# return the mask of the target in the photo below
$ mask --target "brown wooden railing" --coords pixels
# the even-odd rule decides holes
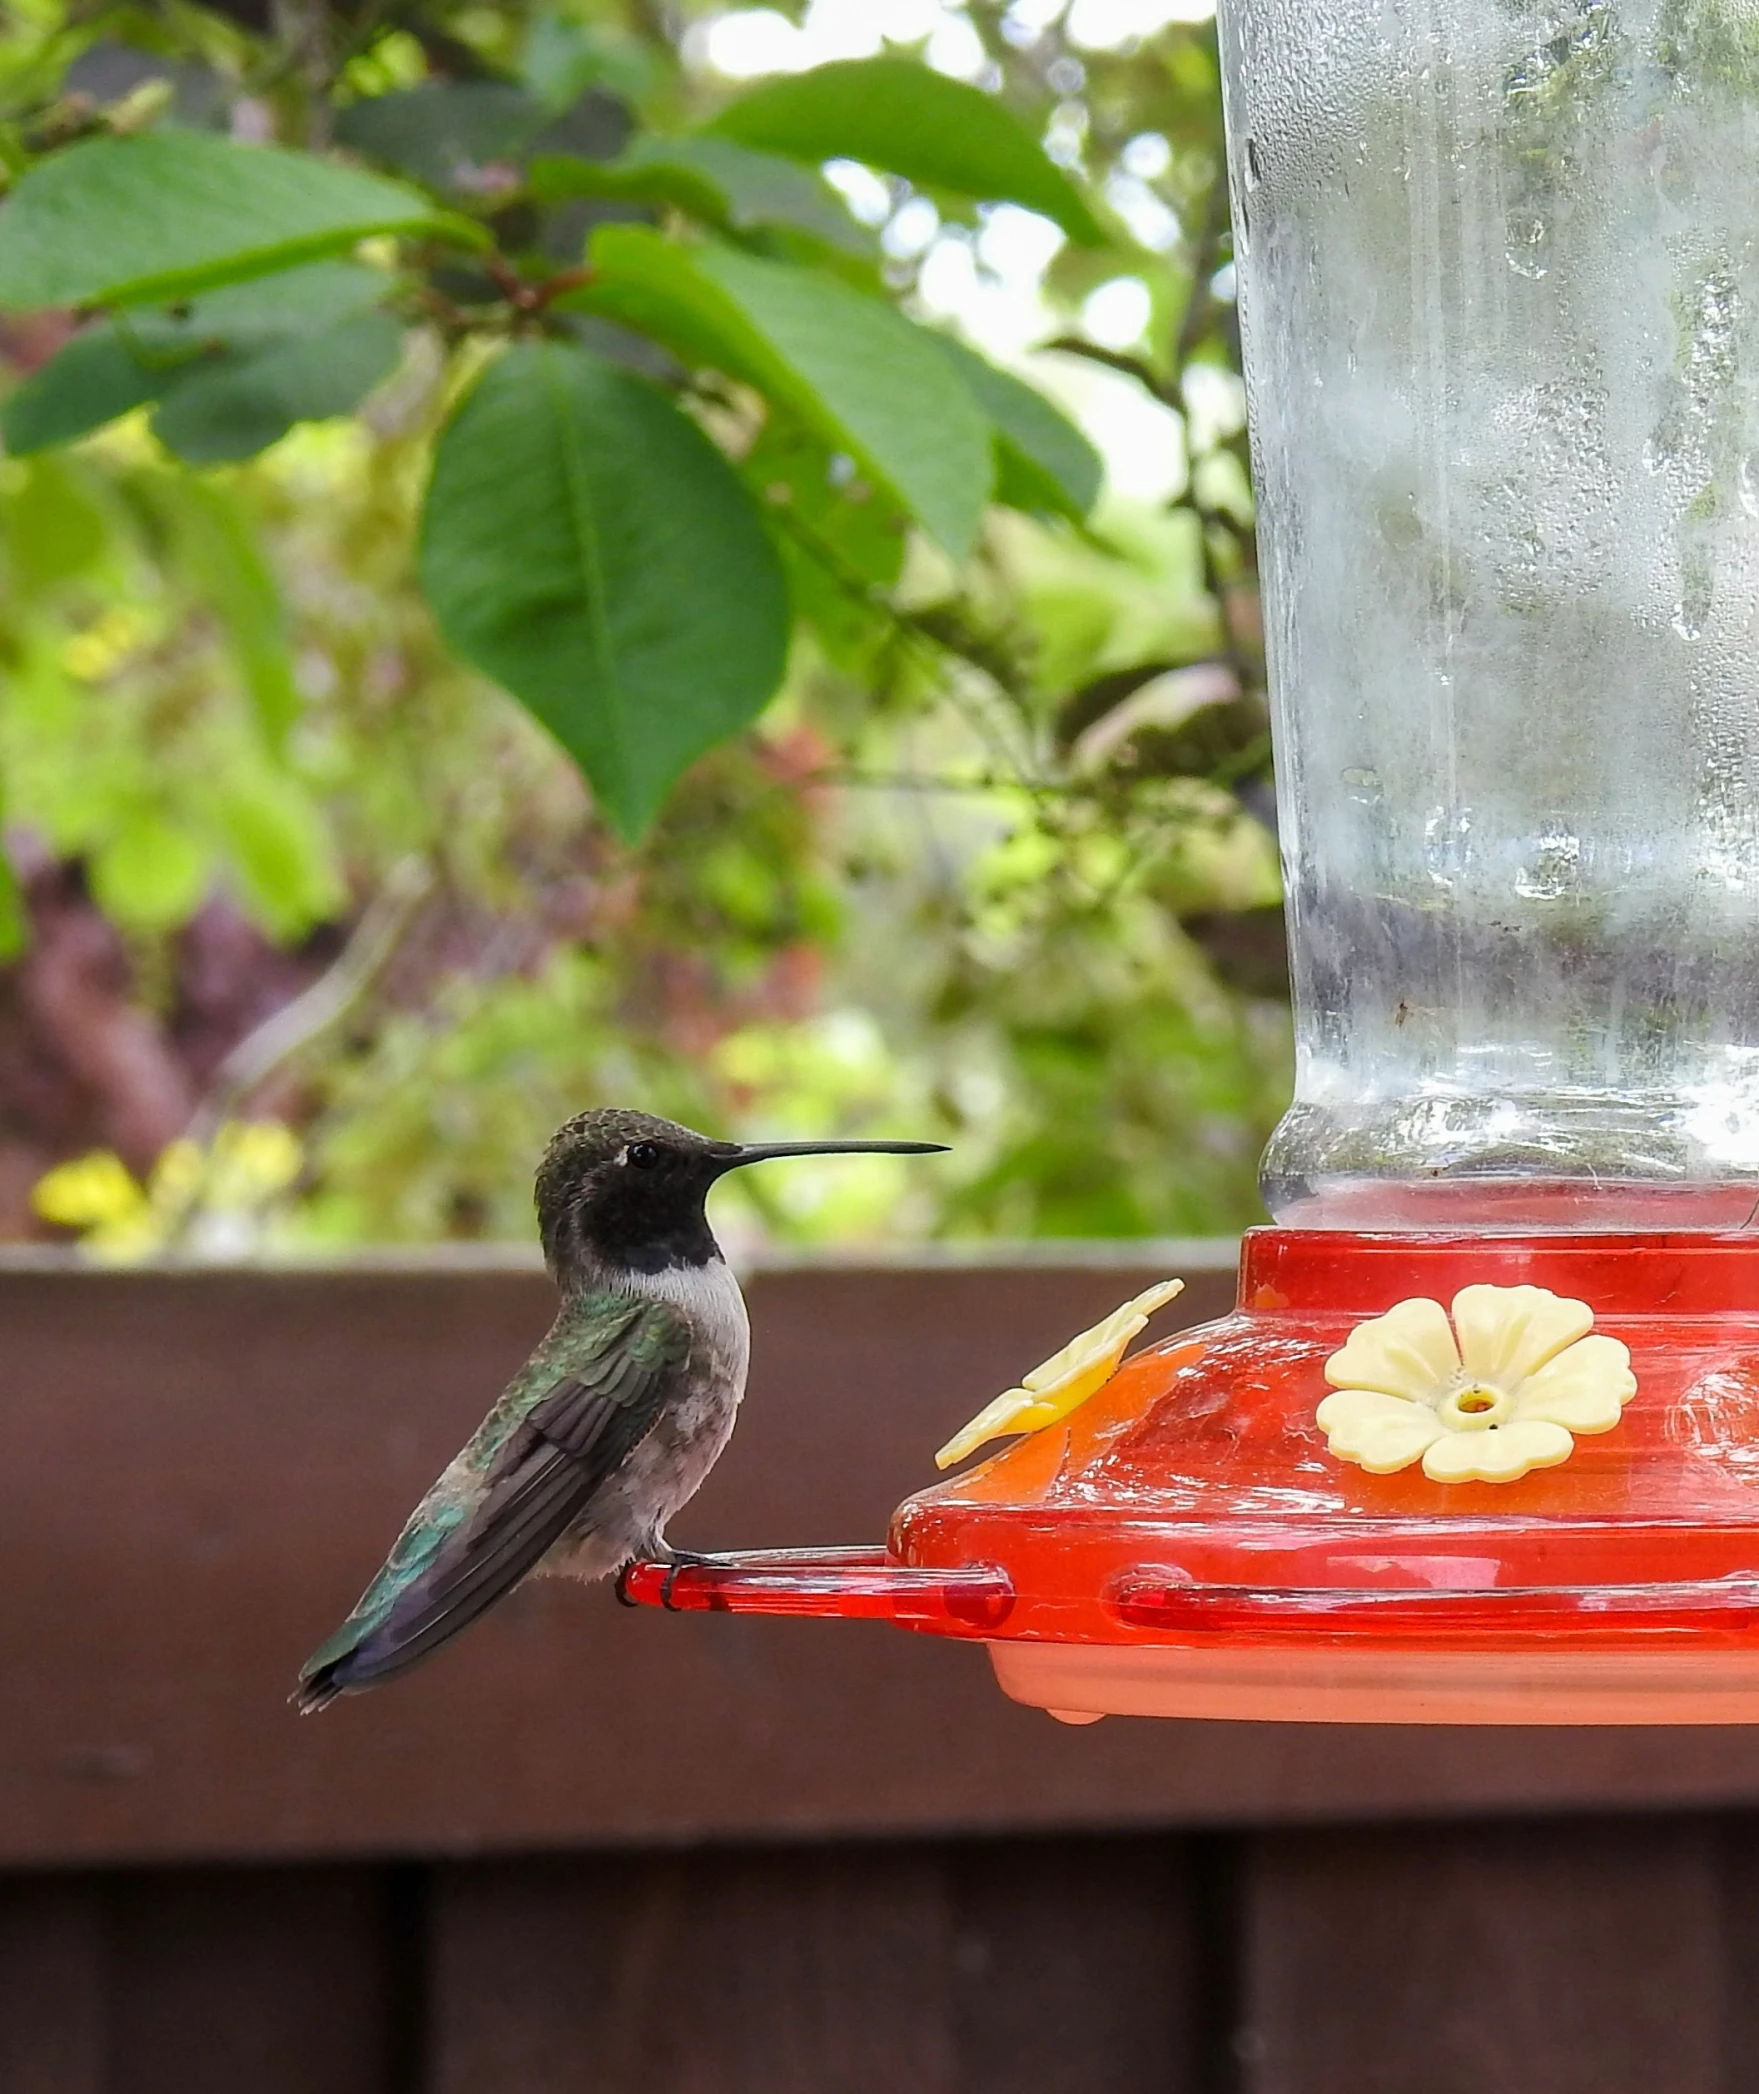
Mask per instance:
[[[602,1594],[537,1583],[408,1681],[302,1721],[284,1705],[293,1672],[373,1569],[402,1516],[549,1317],[541,1275],[469,1262],[294,1273],[81,1273],[26,1260],[0,1272],[0,2094],[891,2094],[1747,2094],[1759,2080],[1759,1732],[1362,1730],[1110,1722],[1073,1732],[1001,1699],[980,1652],[887,1628],[629,1613]],[[1072,1331],[1166,1267],[1124,1261],[762,1272],[750,1284],[757,1347],[750,1400],[733,1449],[676,1534],[701,1546],[874,1541],[950,1426]],[[1231,1284],[1225,1247],[1179,1254],[1190,1321],[1224,1307]]]

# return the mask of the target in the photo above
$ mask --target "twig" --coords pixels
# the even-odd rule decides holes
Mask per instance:
[[[1162,379],[1145,360],[1130,353],[1109,349],[1080,337],[1064,335],[1054,338],[1043,346],[1048,350],[1075,355],[1117,371],[1136,380],[1154,399],[1183,415],[1184,405],[1182,393],[1177,384]]]
[[[271,0],[270,16],[274,32],[288,56],[290,73],[304,90],[305,146],[316,151],[330,144],[333,119],[328,95],[334,78],[330,48],[328,12],[321,0]]]
[[[528,281],[499,253],[485,256],[483,266],[515,313],[521,316],[539,315],[556,299],[570,291],[583,287],[596,280],[597,270],[586,264],[560,270],[538,282]]]
[[[1180,384],[1214,300],[1209,286],[1218,264],[1222,236],[1229,223],[1229,197],[1225,161],[1211,187],[1206,203],[1204,222],[1193,258],[1191,288],[1174,345],[1172,364],[1176,384]]]
[[[1180,500],[1197,518],[1205,590],[1216,603],[1221,629],[1223,655],[1245,689],[1262,683],[1262,671],[1241,646],[1234,631],[1229,602],[1232,583],[1222,575],[1212,539],[1212,533],[1223,532],[1249,562],[1256,545],[1251,532],[1228,513],[1204,503],[1190,490]],[[1049,348],[1083,357],[1133,377],[1151,396],[1189,422],[1189,411],[1182,382],[1166,382],[1142,359],[1128,353],[1110,350],[1075,337],[1060,337],[1045,345]],[[1181,327],[1180,342],[1185,342],[1186,329]],[[1192,307],[1198,303],[1198,294],[1194,289]]]
[[[1011,697],[1019,698],[1011,681],[1015,665],[977,640],[958,621],[938,630],[928,614],[903,611],[881,591],[871,587],[843,562],[840,552],[784,505],[771,511],[776,524],[822,564],[836,586],[852,599],[878,615],[904,645],[965,661]],[[947,687],[947,697],[993,754],[1016,768],[1015,782],[1029,791],[1039,790],[1015,755],[987,721],[972,712],[955,688]]]
[[[558,271],[530,288],[530,310],[541,311],[558,298],[573,290],[586,287],[596,281],[598,272],[594,266],[586,263]]]
[[[248,1034],[224,1059],[185,1132],[204,1152],[218,1130],[265,1079],[348,1012],[379,974],[399,942],[413,912],[433,886],[433,874],[425,862],[411,856],[395,866],[361,918],[336,961],[310,987]]]
[[[1025,781],[1017,777],[982,774],[966,778],[898,770],[852,766],[829,766],[810,774],[806,781],[852,787],[975,796],[983,796],[999,792],[1070,793],[1077,789],[1067,785]]]

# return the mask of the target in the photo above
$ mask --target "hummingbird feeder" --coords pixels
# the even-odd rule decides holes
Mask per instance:
[[[1220,12],[1239,295],[1254,451],[1297,1027],[1296,1100],[1268,1146],[1263,1185],[1276,1224],[1245,1239],[1236,1313],[1125,1360],[1049,1362],[967,1434],[1019,1433],[1007,1450],[902,1505],[885,1549],[760,1555],[630,1574],[631,1596],[690,1608],[874,1617],[985,1643],[1007,1693],[1079,1722],[1107,1713],[1447,1723],[1759,1721],[1759,30],[1750,0],[1223,0]]]

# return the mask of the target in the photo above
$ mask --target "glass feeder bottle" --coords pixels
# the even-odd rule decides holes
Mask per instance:
[[[1499,0],[1224,0],[1219,14],[1298,1024],[1297,1095],[1265,1158],[1265,1195],[1276,1218],[1297,1227],[1478,1229],[1740,1228],[1759,1204],[1759,16],[1745,0],[1600,0],[1542,7]]]

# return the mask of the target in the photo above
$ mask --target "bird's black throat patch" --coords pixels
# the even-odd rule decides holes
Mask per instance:
[[[633,1184],[618,1186],[581,1205],[575,1222],[574,1239],[604,1267],[654,1273],[674,1268],[704,1266],[721,1255],[705,1213],[707,1182],[694,1189],[693,1199],[641,1197],[649,1189]]]

